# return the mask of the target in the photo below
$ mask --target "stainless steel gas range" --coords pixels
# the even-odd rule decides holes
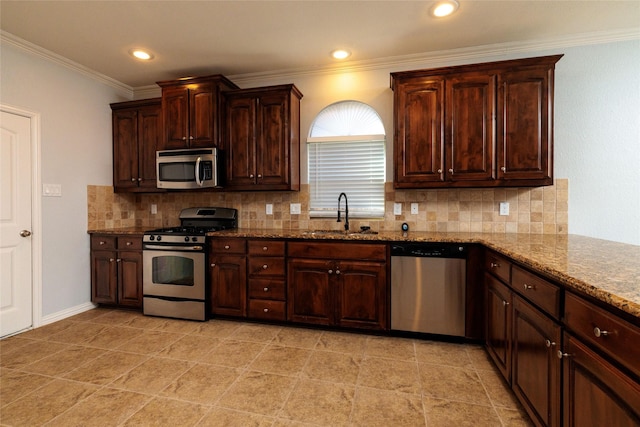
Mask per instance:
[[[207,283],[207,254],[206,233],[219,230],[237,228],[237,209],[210,207],[196,207],[182,210],[179,217],[182,226],[146,231],[143,237],[143,314],[150,315],[195,320],[207,321],[210,308],[209,293],[209,283]]]

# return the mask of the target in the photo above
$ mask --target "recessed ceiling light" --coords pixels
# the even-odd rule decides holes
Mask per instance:
[[[154,58],[154,56],[150,53],[142,49],[131,49],[129,52],[132,56],[138,59],[146,61]]]
[[[433,7],[432,12],[433,16],[438,17],[443,17],[451,15],[452,13],[456,11],[459,5],[456,0],[445,0],[439,2]]]
[[[348,51],[343,49],[338,49],[331,52],[331,56],[335,59],[341,60],[344,59],[348,58],[351,54],[352,53]]]

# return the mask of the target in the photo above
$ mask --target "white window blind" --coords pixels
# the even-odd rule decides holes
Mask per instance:
[[[316,117],[311,127],[308,141],[308,163],[310,194],[310,217],[328,217],[336,215],[339,195],[343,192],[347,195],[350,216],[363,218],[384,217],[385,145],[385,132],[381,119],[375,110],[366,104],[358,101],[341,101],[325,107]]]
[[[341,139],[331,138],[316,138],[308,144],[310,196],[310,217],[317,217],[335,216],[337,211],[339,194],[343,192],[347,195],[348,199],[350,217],[357,218],[384,217],[385,151],[385,140],[383,134],[373,136],[361,136]]]

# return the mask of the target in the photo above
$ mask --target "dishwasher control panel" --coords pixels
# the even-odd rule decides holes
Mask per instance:
[[[467,250],[466,246],[460,244],[424,243],[397,243],[391,245],[391,256],[424,257],[464,258],[467,256]]]

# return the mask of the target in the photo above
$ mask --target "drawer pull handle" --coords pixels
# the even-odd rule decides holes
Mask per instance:
[[[490,265],[491,268],[499,268],[500,266],[500,264],[496,262],[491,262]]]
[[[332,274],[333,272],[334,271],[330,269],[329,271],[328,269],[328,274]]]
[[[524,289],[526,290],[530,290],[534,289],[534,286],[533,285],[529,285],[525,283],[524,285]]]
[[[509,302],[508,302],[504,300],[502,302],[505,307],[509,305]]]
[[[264,290],[266,292],[270,291],[269,290],[269,288],[268,287],[264,287],[263,291]]]
[[[127,241],[126,244],[126,246],[131,246],[133,243],[129,241]]]
[[[336,275],[342,274],[341,273],[339,269],[336,269]]]
[[[546,341],[545,339],[545,344],[547,348],[549,348],[556,345],[556,343],[551,341],[548,338]]]
[[[569,357],[573,356],[571,354],[562,352],[563,351],[559,350],[557,352],[557,357],[560,359]]]
[[[263,311],[265,313],[266,313],[270,310],[268,308],[264,308]]]
[[[262,251],[267,251],[268,249],[267,245],[266,247],[265,245],[262,249],[264,250]]]
[[[100,240],[99,245],[104,245],[107,243],[105,241],[101,241]]]
[[[593,331],[596,338],[597,337],[602,337],[606,336],[610,334],[610,332],[605,330],[601,330],[599,327],[595,327]]]
[[[225,245],[224,248],[225,249],[230,249],[230,246],[229,245]]]
[[[263,270],[266,270],[268,267],[267,263],[266,265],[265,263],[262,267]]]

